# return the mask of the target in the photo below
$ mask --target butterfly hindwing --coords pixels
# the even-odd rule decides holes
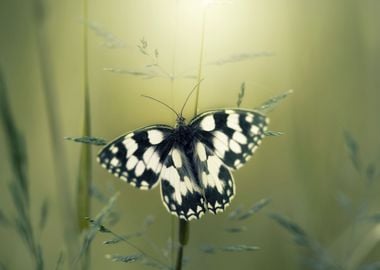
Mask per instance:
[[[207,207],[209,211],[215,214],[219,212],[223,212],[233,198],[235,193],[235,185],[233,177],[230,171],[223,163],[220,158],[209,149],[201,142],[197,142],[195,146],[195,159],[199,165],[198,167],[199,171],[199,175],[205,198]]]
[[[189,124],[195,131],[196,136],[207,148],[218,156],[228,168],[233,170],[241,167],[245,162],[249,160],[252,155],[260,144],[262,140],[269,121],[267,117],[256,111],[239,109],[231,109],[227,110],[221,110],[209,111],[201,114],[194,118]]]
[[[134,131],[120,137],[106,145],[98,154],[98,162],[111,173],[134,186],[141,189],[151,189],[158,183],[159,177],[165,157],[170,150],[171,142],[167,137],[174,131],[170,126],[156,125]]]
[[[187,220],[198,219],[205,213],[205,199],[201,188],[196,178],[191,165],[183,150],[179,146],[174,146],[164,162],[161,174],[161,194],[163,202],[169,212],[176,215],[180,218]]]

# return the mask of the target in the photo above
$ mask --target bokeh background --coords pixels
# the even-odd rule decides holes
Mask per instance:
[[[175,116],[161,105],[140,96],[144,94],[162,100],[179,111],[199,72],[201,43],[203,47],[199,111],[214,108],[235,107],[241,85],[245,81],[245,92],[242,107],[255,108],[265,101],[290,89],[295,91],[270,113],[270,130],[285,132],[282,136],[268,137],[250,162],[234,174],[237,187],[237,195],[225,213],[215,216],[210,214],[190,223],[190,241],[185,250],[187,269],[380,269],[380,185],[379,181],[380,145],[380,61],[380,0],[273,1],[237,0],[215,2],[196,0],[112,0],[108,1],[88,0],[86,16],[82,1],[47,1],[2,0],[0,4],[0,67],[6,84],[7,100],[14,124],[24,138],[30,199],[29,204],[35,241],[41,244],[45,269],[74,269],[66,252],[64,229],[78,223],[76,215],[66,216],[65,206],[74,209],[82,144],[64,140],[64,136],[82,136],[84,116],[84,84],[89,85],[91,135],[109,140],[131,130],[155,123],[175,125]],[[162,204],[158,188],[152,191],[137,190],[110,175],[95,162],[98,146],[91,146],[92,185],[107,198],[120,191],[114,209],[119,221],[108,226],[123,236],[139,231],[147,216],[154,216],[154,222],[142,236],[130,240],[147,252],[166,261],[163,253],[171,237],[176,237],[176,220],[169,215]],[[1,220],[0,269],[36,269],[33,257],[12,222],[18,214],[8,184],[18,180],[11,154],[19,144],[11,144],[5,126],[1,125],[0,134],[0,188]],[[112,238],[106,234],[98,234],[91,245],[91,269],[150,269],[139,262],[127,264],[106,259],[105,254],[130,255],[140,253],[126,244],[102,245],[103,241]],[[240,208],[243,214],[262,198],[270,198],[269,204],[245,220],[233,220],[230,215]],[[250,245],[261,247],[258,251],[227,252],[223,246]],[[92,196],[90,217],[95,217],[106,203]],[[59,129],[59,134],[51,134],[49,104],[57,112],[52,121]],[[42,232],[39,227],[42,205],[47,205],[46,226]],[[194,114],[194,96],[184,110],[188,120]],[[84,33],[84,27],[88,27],[86,47]],[[73,236],[79,244],[84,236]],[[152,240],[158,248],[151,247]],[[85,62],[88,68],[86,80]]]

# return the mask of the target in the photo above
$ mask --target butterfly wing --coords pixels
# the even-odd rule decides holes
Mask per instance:
[[[195,131],[195,137],[202,143],[224,163],[229,169],[234,170],[240,168],[244,163],[248,161],[262,141],[269,119],[257,111],[238,109],[232,109],[228,110],[220,110],[204,112],[193,119],[189,124]]]
[[[199,140],[195,145],[195,150],[194,159],[198,165],[198,173],[201,183],[206,201],[206,205],[208,210],[215,214],[219,212],[223,212],[233,198],[235,193],[235,186],[233,177],[230,170],[223,163],[220,158],[202,143]]]
[[[116,139],[104,147],[98,154],[98,162],[112,174],[140,189],[152,189],[158,182],[165,158],[169,152],[172,144],[170,135],[173,133],[173,127],[162,125],[154,125],[131,132]]]
[[[191,121],[189,125],[194,130],[195,144],[194,159],[199,166],[199,175],[204,193],[208,210],[214,213],[223,212],[235,195],[235,184],[231,171],[240,168],[244,163],[248,161],[257,148],[264,136],[264,132],[268,123],[268,118],[258,112],[248,110],[237,109],[233,110],[223,110],[211,111],[200,114]]]
[[[163,202],[169,212],[177,216],[182,219],[186,220],[199,219],[205,212],[205,199],[201,188],[195,176],[195,174],[189,161],[185,154],[185,151],[179,145],[174,145],[164,162],[164,163],[161,173],[161,194]]]

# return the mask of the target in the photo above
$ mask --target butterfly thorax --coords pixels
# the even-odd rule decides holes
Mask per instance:
[[[194,132],[192,128],[184,123],[180,123],[182,124],[178,124],[174,131],[174,138],[175,144],[179,145],[180,146],[184,149],[188,149],[191,148],[192,143],[194,139]]]

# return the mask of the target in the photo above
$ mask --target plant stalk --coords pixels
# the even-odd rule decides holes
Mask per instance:
[[[42,88],[45,100],[46,111],[48,120],[48,126],[51,138],[51,144],[53,155],[53,163],[56,181],[57,197],[63,230],[63,239],[65,243],[68,255],[68,260],[73,263],[79,251],[78,237],[79,233],[77,223],[72,221],[76,217],[72,198],[67,178],[68,169],[67,158],[65,148],[63,145],[63,137],[60,122],[59,106],[57,95],[57,91],[55,87],[53,68],[50,47],[44,26],[45,27],[47,11],[41,0],[35,0],[34,4],[35,12],[36,33],[37,51],[41,74]],[[74,270],[77,268],[72,263],[69,267]]]
[[[81,230],[88,228],[88,223],[84,218],[90,216],[90,194],[89,194],[91,183],[91,145],[87,144],[82,144],[81,148],[78,179],[77,202],[78,222]],[[85,21],[83,31],[83,51],[84,55],[83,62],[84,88],[84,118],[82,135],[83,137],[92,135],[91,134],[90,101],[89,83],[88,74],[88,53],[87,20],[87,0],[83,0],[84,16]]]
[[[88,222],[84,219],[92,214],[89,212],[91,211],[90,190],[92,180],[91,145],[82,143],[80,153],[79,168],[77,182],[77,216],[79,228],[82,231],[88,228]],[[88,0],[83,0],[83,21],[84,19],[83,28],[83,70],[84,82],[83,86],[84,94],[84,118],[82,136],[91,136],[90,98],[89,81],[88,62]],[[83,257],[82,266],[82,270],[90,269],[91,253],[89,248]]]
[[[207,8],[206,6],[204,10],[203,9],[202,21],[201,38],[200,51],[198,68],[197,83],[198,83],[195,95],[194,115],[195,116],[197,115],[198,109],[199,98],[200,86],[201,79],[202,73],[203,60],[204,48],[205,32]]]
[[[179,219],[178,223],[179,227],[179,246],[177,252],[177,258],[175,270],[180,270],[182,269],[183,259],[184,248],[187,244],[189,240],[189,235],[190,231],[189,224],[188,222],[182,219]]]

